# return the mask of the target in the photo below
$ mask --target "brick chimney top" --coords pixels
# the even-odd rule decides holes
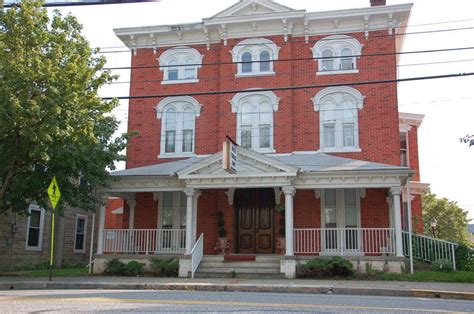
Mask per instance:
[[[379,6],[386,5],[386,0],[370,0],[371,6]]]

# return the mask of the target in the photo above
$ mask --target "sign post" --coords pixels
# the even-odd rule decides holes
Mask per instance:
[[[49,277],[49,281],[51,281],[52,274],[52,270],[54,251],[54,241],[55,219],[55,207],[56,207],[61,195],[57,182],[55,177],[54,176],[47,190],[47,193],[49,197],[51,204],[52,208],[51,231],[51,237],[50,254]]]

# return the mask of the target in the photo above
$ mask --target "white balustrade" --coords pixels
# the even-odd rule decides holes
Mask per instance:
[[[343,255],[358,254],[395,254],[395,228],[303,228],[294,229],[294,241],[295,253],[302,254],[309,254],[322,253]]]
[[[169,253],[184,253],[185,247],[185,241],[186,229],[105,229],[103,241],[104,245],[103,250],[104,253],[135,254],[146,254]]]
[[[202,232],[199,238],[196,242],[191,251],[191,262],[192,268],[191,273],[191,277],[194,278],[194,274],[203,258],[204,236]]]

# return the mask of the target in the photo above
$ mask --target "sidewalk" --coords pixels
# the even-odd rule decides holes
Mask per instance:
[[[376,281],[315,280],[308,280],[294,279],[290,280],[282,279],[221,279],[211,278],[207,279],[138,277],[123,277],[93,276],[91,277],[61,277],[55,278],[50,282],[45,278],[0,277],[0,290],[25,289],[118,289],[141,290],[179,290],[212,291],[278,292],[299,293],[338,294],[385,296],[397,296],[437,298],[474,300],[474,284],[456,283],[422,282]]]

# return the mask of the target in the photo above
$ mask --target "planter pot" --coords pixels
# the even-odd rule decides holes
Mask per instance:
[[[221,255],[225,255],[227,254],[230,247],[230,243],[227,237],[219,237],[215,249],[216,253]]]
[[[277,247],[277,253],[280,254],[284,255],[285,253],[285,239],[284,237],[281,237],[277,238],[276,249]]]

